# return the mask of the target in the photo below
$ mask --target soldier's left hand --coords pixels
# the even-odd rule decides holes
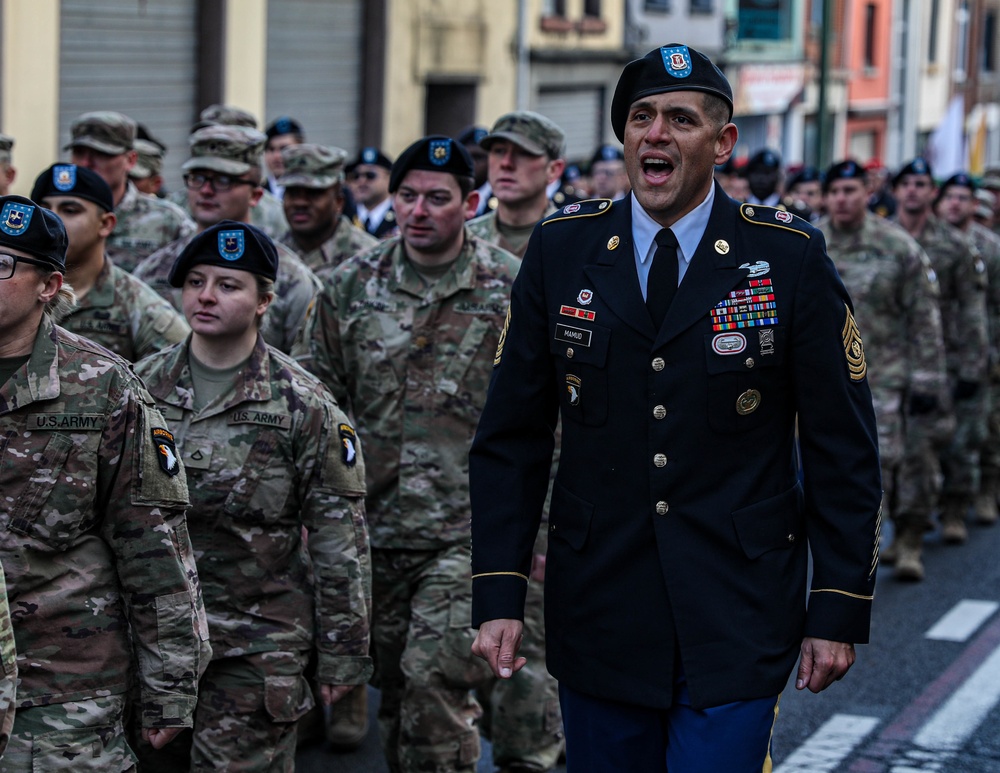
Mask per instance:
[[[174,739],[184,728],[180,727],[165,727],[161,728],[143,728],[141,732],[143,740],[147,742],[155,749],[161,749]]]
[[[801,690],[807,687],[814,693],[818,693],[843,677],[855,662],[854,644],[806,637],[802,642],[800,663],[796,681],[796,689]]]

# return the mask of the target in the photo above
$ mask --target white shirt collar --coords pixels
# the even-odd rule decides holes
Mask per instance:
[[[702,238],[707,227],[714,201],[715,187],[713,182],[705,199],[693,210],[674,223],[671,228],[678,242],[681,261],[684,266],[688,264]],[[652,257],[655,236],[663,228],[642,208],[633,193],[631,200],[632,212],[632,229],[633,243],[637,261],[645,265]]]

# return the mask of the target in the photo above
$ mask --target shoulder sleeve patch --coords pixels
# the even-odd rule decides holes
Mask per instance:
[[[783,209],[759,205],[743,204],[740,208],[740,213],[744,220],[753,224],[769,226],[797,233],[807,238],[811,238],[808,225],[804,220]]]
[[[569,204],[542,221],[543,225],[564,220],[603,215],[611,210],[612,199],[590,199]]]

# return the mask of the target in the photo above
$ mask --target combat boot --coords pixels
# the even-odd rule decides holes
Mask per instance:
[[[326,729],[326,737],[331,746],[338,751],[353,751],[361,746],[369,730],[367,685],[359,685],[332,706],[329,723]]]
[[[898,530],[893,544],[896,554],[895,560],[894,577],[899,580],[910,581],[920,581],[924,579],[924,568],[921,559],[923,536],[921,532],[910,530]]]
[[[942,538],[945,543],[957,545],[966,542],[968,538],[968,533],[965,521],[965,517],[969,507],[969,502],[964,498],[949,498],[942,501],[941,522],[941,528]]]
[[[976,521],[982,525],[993,525],[1000,517],[1000,511],[997,506],[998,480],[997,475],[989,474],[982,477],[979,491],[976,497],[974,509]]]

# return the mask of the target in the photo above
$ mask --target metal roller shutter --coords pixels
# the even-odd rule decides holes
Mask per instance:
[[[359,145],[362,23],[362,8],[360,0],[270,0],[268,7],[266,94],[266,114],[264,125],[281,115],[290,115],[301,123],[310,142],[338,146],[353,154]]]
[[[196,95],[196,0],[61,0],[60,100],[59,110],[60,146],[69,141],[69,124],[78,114],[94,110],[113,110],[125,113],[143,124],[168,147],[164,170],[165,184],[173,190],[180,186],[180,166],[187,157],[187,138],[194,119]]]
[[[589,159],[597,147],[602,141],[601,130],[603,123],[603,87],[554,90],[556,89],[543,89],[539,91],[536,110],[549,118],[562,128],[566,135],[566,158],[575,161]]]

